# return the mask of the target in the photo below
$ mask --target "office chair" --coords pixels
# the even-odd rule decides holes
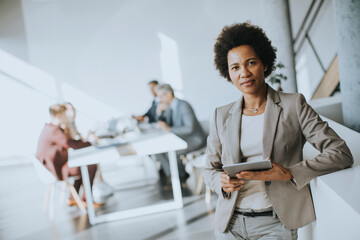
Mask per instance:
[[[82,212],[86,214],[86,209],[73,185],[68,182],[72,180],[77,180],[81,178],[81,176],[72,176],[65,180],[57,180],[55,176],[34,156],[31,156],[31,160],[39,178],[43,183],[48,185],[48,189],[46,193],[44,201],[43,212],[46,213],[49,204],[49,220],[53,220],[54,215],[55,211],[55,193],[57,185],[61,184],[62,196],[65,196],[66,188],[67,187]]]
[[[190,152],[185,155],[180,156],[180,157],[183,161],[186,167],[187,172],[192,173],[190,172],[195,172],[195,177],[197,181],[196,188],[196,194],[200,194],[203,186],[204,185],[203,176],[203,171],[206,159],[206,146],[198,150],[191,152]],[[204,121],[200,121],[200,124],[207,137],[209,133],[209,121],[205,120]],[[206,204],[210,205],[211,196],[211,192],[210,188],[206,185],[205,200]]]

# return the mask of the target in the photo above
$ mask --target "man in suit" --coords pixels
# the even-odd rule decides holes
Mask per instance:
[[[145,120],[147,116],[149,124],[157,121],[156,113],[157,103],[158,105],[157,95],[155,89],[158,84],[158,82],[157,80],[153,80],[148,83],[148,85],[150,90],[154,98],[152,102],[151,106],[145,114],[140,116],[134,116],[132,117],[141,122]]]
[[[160,103],[157,110],[159,114],[161,112],[157,126],[163,130],[172,132],[187,142],[189,148],[177,152],[178,169],[181,182],[185,182],[189,175],[185,172],[185,167],[182,163],[180,156],[192,151],[198,150],[206,145],[206,137],[204,132],[199,123],[191,106],[188,102],[179,99],[174,96],[174,92],[172,88],[169,84],[164,84],[157,87],[157,94],[160,100]],[[165,173],[169,178],[170,174],[169,160],[161,153],[160,160]]]

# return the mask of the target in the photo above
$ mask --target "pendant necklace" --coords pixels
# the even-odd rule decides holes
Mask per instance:
[[[255,113],[257,113],[259,110],[260,109],[264,106],[259,106],[258,108],[254,108],[244,107],[244,108],[254,112]],[[266,104],[265,102],[264,107]]]

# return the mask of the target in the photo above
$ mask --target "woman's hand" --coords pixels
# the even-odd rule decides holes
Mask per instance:
[[[93,131],[89,131],[87,137],[87,141],[88,141],[93,145],[94,145],[98,144],[99,140],[99,139]]]
[[[243,171],[239,173],[236,174],[237,178],[240,178],[250,180],[272,181],[288,181],[292,179],[293,177],[292,173],[288,169],[284,168],[281,164],[272,162],[272,168],[268,170],[264,171]]]
[[[245,182],[245,180],[237,178],[235,178],[231,179],[229,175],[228,175],[224,172],[222,172],[220,176],[221,182],[221,184],[223,191],[229,193],[234,192],[240,190],[243,186]]]

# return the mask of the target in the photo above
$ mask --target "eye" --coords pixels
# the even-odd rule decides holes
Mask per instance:
[[[251,61],[247,64],[250,66],[257,64],[256,63],[256,61]]]
[[[238,66],[234,66],[230,69],[233,70],[234,70],[234,71],[240,68]]]

